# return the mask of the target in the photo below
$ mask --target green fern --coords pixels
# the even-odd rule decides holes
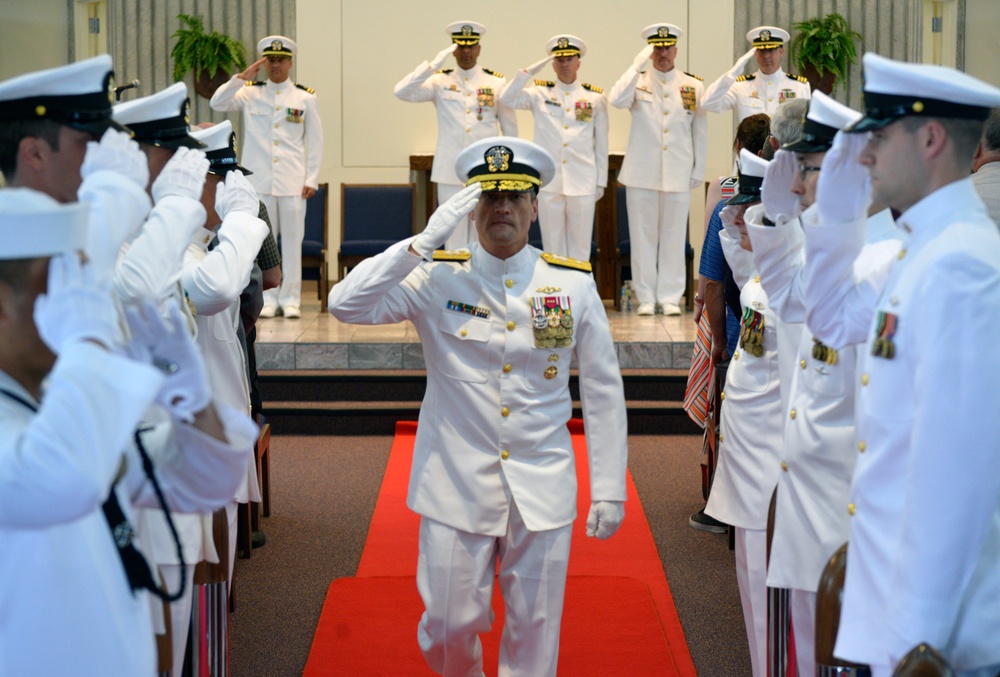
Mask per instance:
[[[840,82],[846,78],[849,68],[857,59],[857,53],[854,42],[862,39],[861,34],[851,29],[846,19],[837,12],[823,17],[795,23],[793,28],[798,32],[792,40],[792,59],[800,73],[808,63],[815,68],[821,77],[826,72],[833,73]]]
[[[215,31],[206,35],[202,17],[183,14],[176,16],[185,26],[175,32],[172,37],[178,39],[171,52],[174,63],[172,75],[175,81],[181,81],[187,72],[192,71],[196,74],[203,70],[212,75],[220,68],[229,71],[235,66],[240,72],[247,67],[247,52],[245,47],[240,41]]]

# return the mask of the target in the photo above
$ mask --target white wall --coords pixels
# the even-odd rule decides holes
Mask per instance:
[[[1000,49],[997,44],[998,35],[1000,35],[1000,2],[996,0],[966,0],[965,68],[967,73],[1000,87]]]
[[[0,81],[26,72],[60,66],[68,63],[69,23],[67,0],[1,0],[0,5]]]

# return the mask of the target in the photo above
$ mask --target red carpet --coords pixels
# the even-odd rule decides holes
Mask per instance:
[[[578,516],[574,531],[561,636],[559,671],[566,675],[637,675],[692,676],[696,674],[645,515],[629,475],[625,522],[617,534],[606,542],[585,537],[585,521],[590,502],[586,450],[581,421],[571,421],[579,481]],[[415,584],[419,517],[405,507],[406,488],[416,423],[399,422],[396,435],[356,578],[337,579],[329,588],[304,675],[431,675],[416,645],[416,626],[423,609]],[[497,585],[493,601],[497,617],[491,633],[483,636],[484,671],[495,676],[503,612]]]

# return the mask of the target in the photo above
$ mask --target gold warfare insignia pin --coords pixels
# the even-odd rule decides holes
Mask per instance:
[[[569,44],[569,40],[565,37],[558,38],[557,47],[560,49],[564,49],[568,48]]]
[[[508,170],[509,164],[513,157],[513,151],[506,147],[502,146],[494,146],[486,151],[484,158],[490,172],[502,172]]]
[[[561,291],[561,288],[557,287],[550,286],[541,287],[536,289],[536,293],[545,294],[553,294]]]

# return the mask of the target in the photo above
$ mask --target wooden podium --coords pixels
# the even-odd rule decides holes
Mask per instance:
[[[607,187],[603,196],[596,204],[594,238],[597,248],[594,273],[598,289],[602,299],[614,300],[618,293],[614,277],[615,261],[618,257],[617,200],[617,177],[621,167],[623,154],[613,152],[609,157],[609,165]],[[415,232],[421,231],[436,207],[436,184],[429,179],[433,165],[433,154],[416,154],[409,157],[410,179],[416,186],[416,200],[418,207],[415,217]]]

